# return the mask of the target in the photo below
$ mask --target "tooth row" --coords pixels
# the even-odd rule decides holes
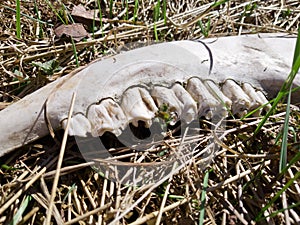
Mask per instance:
[[[137,127],[139,121],[142,121],[147,128],[151,127],[153,118],[162,110],[166,110],[166,112],[171,118],[171,125],[180,120],[188,123],[200,116],[204,116],[207,120],[216,117],[227,117],[230,109],[232,114],[241,117],[247,113],[265,104],[264,109],[268,110],[270,106],[267,99],[261,91],[256,91],[250,84],[245,83],[240,86],[232,80],[226,80],[221,87],[210,80],[203,81],[199,78],[193,77],[188,80],[185,88],[180,84],[176,83],[170,88],[162,86],[154,86],[149,92],[146,87],[140,86],[131,87],[124,92],[121,99],[120,104],[109,98],[103,100],[99,103],[90,106],[87,113],[87,118],[81,114],[76,114],[70,122],[69,135],[85,136],[90,133],[94,136],[101,136],[107,131],[111,132],[119,136],[129,123]],[[254,115],[259,116],[263,109],[259,109]],[[61,123],[64,129],[66,126],[66,119]]]

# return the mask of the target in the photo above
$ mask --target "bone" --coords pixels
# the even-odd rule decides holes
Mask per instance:
[[[88,106],[95,104],[101,99],[119,97],[131,86],[143,83],[147,84],[152,83],[169,85],[179,80],[183,81],[188,79],[190,75],[194,74],[201,79],[211,79],[218,83],[228,79],[232,79],[240,83],[248,82],[257,88],[263,90],[269,98],[276,96],[290,71],[290,66],[294,60],[289,52],[293,52],[297,37],[284,34],[270,34],[250,35],[202,40],[213,53],[214,66],[209,76],[211,59],[204,45],[194,41],[182,41],[158,44],[141,48],[93,62],[85,68],[73,72],[53,82],[0,111],[0,156],[7,154],[17,148],[34,141],[50,133],[43,115],[44,104],[47,99],[47,112],[54,130],[60,129],[62,119],[66,119],[73,93],[78,92],[74,108],[74,114],[87,114]],[[292,95],[292,103],[300,103],[299,90]],[[300,87],[300,76],[296,76],[292,87]],[[146,113],[150,113],[147,118],[154,116],[155,110],[148,110],[146,106],[142,106],[147,109]],[[258,95],[265,99],[262,93],[258,91]],[[268,104],[264,109],[270,108]],[[177,57],[179,52],[182,57]],[[25,113],[20,116],[20,111]]]
[[[197,118],[197,105],[193,98],[191,96],[183,87],[183,86],[177,83],[176,84],[172,86],[172,90],[173,90],[176,96],[183,105],[183,107],[181,115],[181,120],[185,121],[187,124],[189,123],[196,118]]]
[[[171,119],[170,124],[173,125],[180,120],[186,121],[184,122],[189,123],[197,116],[197,108],[196,103],[185,89],[179,84],[176,84],[169,88],[161,86],[154,86],[151,92],[151,95],[154,100],[159,108],[161,109],[166,106],[167,113],[170,113]]]
[[[227,79],[229,80],[226,80],[221,89],[224,94],[229,98],[232,100],[232,111],[233,115],[237,115],[240,117],[242,117],[247,114],[248,111],[251,105],[251,101],[248,96],[243,90],[235,81],[231,80]]]
[[[265,105],[264,108],[264,109],[266,112],[270,110],[272,106],[271,105],[264,94],[263,95],[262,91],[258,90],[257,93],[257,94],[260,98],[263,105]]]
[[[169,88],[161,86],[156,86],[151,90],[151,95],[159,109],[168,113],[171,119],[170,124],[173,125],[178,121],[180,120],[180,116],[182,112],[184,105],[179,100],[176,96],[173,90]]]
[[[152,119],[154,118],[156,113],[158,110],[157,106],[156,106],[154,101],[147,90],[145,88],[141,87],[133,87],[125,91],[122,97],[121,103],[121,107],[124,111],[125,115],[127,116],[128,122],[133,124],[136,127],[138,127],[138,121],[142,121],[145,123],[145,127],[148,128],[150,127],[152,123]]]
[[[77,114],[70,119],[70,124],[68,132],[68,135],[72,136],[76,136],[85,137],[88,135],[86,134],[91,132],[91,125],[89,121],[84,115],[80,114]],[[65,130],[67,123],[67,119],[64,119],[62,122],[62,126]]]
[[[224,95],[218,86],[213,81],[209,80],[205,80],[204,83],[207,88],[213,96],[217,99],[226,107],[227,111],[224,111],[223,117],[227,117],[228,115],[228,110],[230,110],[232,106],[232,102],[228,97]]]
[[[250,102],[250,106],[249,111],[255,110],[256,109],[260,106],[263,105],[263,102],[261,98],[257,93],[255,89],[248,83],[243,83],[242,86],[242,88],[244,91],[249,97],[251,101]],[[262,111],[262,107],[261,109],[255,111],[257,112],[253,113],[253,116],[260,116]]]
[[[226,108],[210,93],[202,82],[199,78],[194,77],[189,79],[187,85],[186,89],[197,103],[198,103],[198,110],[199,116],[205,116],[206,119],[211,119],[216,112],[220,112],[221,110],[221,115],[223,115],[224,109],[226,112]]]
[[[92,126],[91,131],[92,136],[97,137],[97,136],[101,136],[107,131],[113,133],[117,136],[120,135],[125,128],[127,124],[127,119],[123,111],[119,105],[111,99],[105,99],[100,102],[100,104],[95,104],[90,106],[87,115],[90,122]]]

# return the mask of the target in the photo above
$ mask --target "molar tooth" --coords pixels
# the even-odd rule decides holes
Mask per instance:
[[[70,119],[70,123],[68,133],[71,136],[75,136],[86,137],[88,132],[89,134],[91,131],[91,125],[89,121],[84,115],[80,114],[76,114]],[[62,126],[65,130],[67,123],[67,119],[63,119],[61,123],[62,123]]]
[[[225,107],[217,100],[215,98],[207,89],[200,79],[195,77],[189,79],[188,82],[186,90],[188,91],[193,98],[198,104],[198,110],[199,116],[203,116],[203,115],[207,118],[205,119],[210,119],[214,116],[215,112],[223,111]]]
[[[242,88],[249,97],[251,101],[250,109],[249,110],[251,111],[258,108],[259,107],[264,104],[261,98],[258,94],[256,90],[248,83],[243,83]],[[258,110],[252,115],[256,116],[260,116],[262,111],[262,109]]]
[[[145,122],[146,129],[150,127],[152,123],[152,120],[155,116],[155,114],[158,110],[152,98],[149,93],[145,88],[139,87],[133,87],[125,91],[122,97],[121,106],[125,113],[127,117],[129,123],[131,123],[136,127],[138,127],[138,121],[142,121]]]
[[[226,80],[224,84],[222,86],[222,91],[226,96],[232,100],[232,112],[240,117],[242,117],[247,114],[248,110],[249,109],[251,105],[250,100],[248,96],[243,90],[235,81],[231,80]]]
[[[210,80],[205,80],[204,83],[207,88],[213,96],[217,99],[224,105],[227,110],[224,110],[222,117],[227,117],[228,115],[228,110],[230,110],[232,106],[232,102],[228,97],[223,94],[219,87],[219,86],[216,85],[215,82],[214,82]]]
[[[183,105],[182,113],[180,117],[183,120],[187,123],[189,123],[196,118],[197,118],[197,105],[193,98],[191,96],[183,87],[183,86],[177,83],[176,84],[172,86],[172,90],[173,90],[176,96]]]
[[[158,108],[163,109],[163,106],[166,106],[167,113],[171,114],[169,115],[172,119],[170,124],[173,125],[180,119],[181,112],[182,114],[183,105],[177,98],[172,90],[166,87],[160,86],[156,86],[151,90],[151,95],[158,107]]]
[[[259,90],[255,92],[257,93],[257,94],[261,100],[262,104],[262,105],[266,104],[264,107],[264,109],[267,113],[271,108],[272,106],[271,105],[266,97],[263,93],[263,92]]]
[[[177,121],[181,119],[188,123],[192,121],[197,113],[196,108],[196,104],[192,98],[191,97],[180,84],[176,84],[172,86],[174,87],[169,88],[161,86],[155,86],[151,92],[151,94],[153,98],[157,104],[160,109],[164,105],[168,106],[167,107],[168,113],[175,116],[174,117],[172,121],[171,124],[175,124]]]
[[[99,104],[91,105],[89,108],[87,116],[92,125],[91,134],[94,136],[101,136],[107,131],[114,133],[117,136],[121,134],[122,130],[126,127],[127,123],[127,119],[123,111],[119,105],[111,99],[103,99]]]

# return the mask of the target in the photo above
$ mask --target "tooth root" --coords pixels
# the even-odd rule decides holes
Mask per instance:
[[[156,86],[151,90],[151,95],[160,110],[166,110],[166,113],[168,113],[172,120],[170,121],[172,125],[176,123],[180,118],[180,116],[182,113],[183,105],[177,98],[175,94],[172,89],[166,87],[160,86]],[[164,106],[166,106],[166,109],[164,109]]]
[[[154,101],[147,90],[145,88],[139,87],[134,87],[125,91],[122,97],[122,99],[121,106],[124,111],[125,115],[127,116],[128,122],[133,124],[136,127],[138,127],[138,121],[142,121],[144,122],[146,127],[150,127],[152,123],[152,119],[155,117],[155,113],[159,110],[156,106]]]
[[[226,107],[222,106],[218,100],[216,100],[214,96],[210,93],[202,82],[199,78],[190,78],[188,82],[186,90],[188,91],[193,98],[198,104],[198,110],[199,116],[205,116],[206,119],[211,119],[216,112],[220,112],[221,110],[221,116],[223,113],[225,109],[226,111]]]
[[[239,115],[237,116],[242,117],[247,114],[248,110],[249,109],[251,105],[250,100],[248,96],[238,84],[232,80],[226,80],[224,84],[222,86],[222,91],[226,96],[232,100],[232,111],[234,115]]]
[[[107,131],[113,133],[117,136],[121,134],[122,130],[126,127],[127,123],[127,119],[123,111],[119,105],[111,99],[105,99],[102,101],[97,105],[91,105],[88,111],[88,118],[92,126],[91,132],[92,136],[101,136]]]
[[[213,96],[221,102],[223,106],[227,109],[226,112],[224,109],[223,117],[227,117],[228,115],[228,110],[232,110],[231,109],[232,105],[232,101],[226,96],[224,95],[218,86],[214,82],[210,80],[207,80],[203,82],[207,88]]]
[[[89,121],[84,115],[80,114],[76,114],[70,119],[70,123],[68,133],[71,136],[75,136],[86,137],[88,132],[89,134],[91,131],[91,125]],[[64,119],[62,122],[62,126],[65,130],[66,129],[67,123],[67,119]]]
[[[183,107],[182,112],[180,116],[180,119],[186,121],[184,122],[189,123],[196,118],[197,118],[197,105],[195,101],[189,93],[185,90],[183,86],[177,83],[176,84],[172,86],[172,89],[175,94],[175,95],[180,102],[182,103]]]

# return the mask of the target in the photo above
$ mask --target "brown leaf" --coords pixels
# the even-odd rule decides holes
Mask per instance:
[[[76,6],[74,6],[71,14],[74,19],[79,22],[87,25],[90,26],[92,25],[93,21],[99,22],[101,21],[99,17],[98,16],[98,10],[89,10],[87,11],[84,6],[80,5]],[[103,21],[105,20],[103,19],[102,19]]]
[[[61,25],[54,30],[55,34],[58,38],[63,38],[63,36],[70,37],[72,37],[75,41],[79,41],[86,37],[89,37],[89,33],[87,32],[82,24],[80,24],[76,23],[78,24],[62,25]]]

